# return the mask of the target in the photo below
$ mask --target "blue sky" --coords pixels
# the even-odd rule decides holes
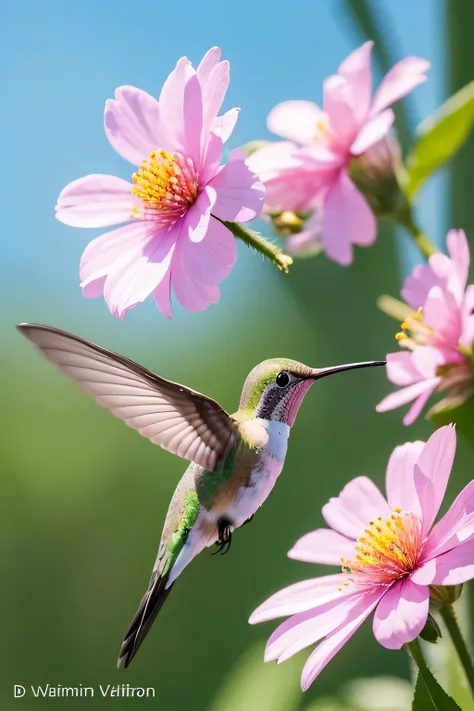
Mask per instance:
[[[231,83],[224,107],[241,106],[240,120],[231,140],[234,146],[255,138],[269,138],[265,123],[268,112],[279,101],[292,98],[309,98],[320,102],[322,81],[362,39],[343,0],[294,0],[290,3],[272,0],[240,0],[236,3],[208,1],[204,3],[113,0],[49,0],[43,4],[33,0],[17,0],[3,6],[0,50],[5,104],[0,116],[4,164],[3,254],[0,289],[9,295],[11,316],[50,321],[66,310],[105,321],[109,317],[101,300],[93,304],[82,299],[78,285],[78,262],[85,244],[99,232],[71,229],[54,220],[54,207],[57,195],[66,183],[87,173],[102,172],[129,178],[130,166],[114,153],[103,132],[102,117],[104,102],[121,84],[134,84],[156,95],[177,59],[185,54],[196,64],[209,47],[218,43],[231,63]],[[424,56],[432,62],[429,82],[417,90],[409,107],[414,123],[432,111],[445,98],[442,0],[377,0],[375,6],[395,59],[409,53]],[[241,259],[224,290],[224,296],[239,288],[243,276],[261,268],[260,261],[241,249]],[[427,231],[433,231],[438,216],[430,209],[424,209]],[[214,318],[202,322],[207,328]],[[443,233],[438,223],[437,238]]]

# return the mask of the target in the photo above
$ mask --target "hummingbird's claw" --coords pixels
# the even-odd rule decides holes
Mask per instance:
[[[225,555],[229,550],[231,546],[232,538],[232,533],[233,527],[229,520],[225,517],[221,517],[218,522],[218,540],[216,544],[218,549],[211,554],[214,555],[221,553],[221,555]]]

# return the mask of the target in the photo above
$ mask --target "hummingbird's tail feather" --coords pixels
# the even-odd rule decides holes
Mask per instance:
[[[155,619],[168,596],[174,583],[166,587],[169,576],[169,572],[162,576],[156,571],[152,575],[149,587],[145,594],[133,619],[121,647],[117,664],[117,668],[127,668],[132,660],[149,631]]]

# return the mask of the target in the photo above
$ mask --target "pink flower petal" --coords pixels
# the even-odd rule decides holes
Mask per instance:
[[[81,284],[82,290],[82,296],[85,298],[96,298],[102,295],[103,293],[106,277],[107,276],[101,276],[90,280],[86,283]]]
[[[368,41],[349,55],[342,63],[337,72],[347,80],[347,96],[355,117],[358,122],[362,122],[367,116],[370,106],[372,87],[371,62],[371,53],[373,46],[373,41]]]
[[[341,559],[352,559],[355,554],[354,541],[340,534],[336,531],[328,529],[318,529],[307,534],[298,540],[288,554],[290,558],[309,563],[333,565],[341,566]]]
[[[430,266],[424,265],[416,265],[413,270],[410,276],[405,279],[401,293],[402,297],[412,308],[416,310],[423,306],[432,287],[440,284],[439,278]]]
[[[210,73],[214,66],[218,64],[221,56],[221,50],[218,46],[214,46],[207,51],[197,68],[196,73],[201,81],[207,81],[209,77]]]
[[[70,183],[60,193],[56,207],[56,216],[58,220],[70,226],[81,227],[101,227],[123,223],[131,220],[131,216],[133,204],[130,183],[115,176],[98,174],[86,176]]]
[[[425,389],[415,400],[412,406],[404,417],[403,422],[405,426],[409,426],[417,419],[427,402],[429,398],[441,381],[441,378],[433,378],[433,379],[424,381]]]
[[[155,302],[160,310],[166,318],[170,319],[172,318],[171,297],[171,271],[169,268],[165,274],[165,275],[156,288],[152,291]]]
[[[253,172],[257,174],[266,181],[281,176],[282,173],[301,170],[310,168],[315,169],[315,161],[313,160],[294,143],[289,141],[281,141],[268,144],[259,149],[247,158],[247,164]]]
[[[461,311],[453,295],[448,291],[438,286],[434,286],[430,291],[423,308],[423,314],[425,323],[438,333],[442,335],[447,342],[456,346],[461,334],[462,327],[461,322]]]
[[[122,320],[127,311],[143,302],[153,291],[165,276],[170,267],[171,261],[175,247],[177,232],[174,228],[166,234],[159,233],[138,252],[131,251],[115,262],[106,279],[104,289],[104,297],[110,311],[117,319]]]
[[[317,641],[331,632],[349,617],[352,609],[361,597],[361,593],[353,587],[334,590],[323,597],[312,608],[294,615],[289,619],[279,625],[270,637],[266,646],[264,658],[266,662],[276,660],[280,662],[309,645]]]
[[[342,265],[349,265],[353,259],[353,251],[352,244],[367,246],[375,242],[377,229],[375,218],[367,202],[344,171],[340,175],[339,180],[330,188],[325,201],[322,228],[322,242],[324,250],[329,258]]]
[[[160,111],[158,101],[146,92],[131,86],[122,86],[115,91],[115,99],[107,99],[104,116],[105,132],[113,148],[125,159],[138,166],[154,150],[158,148],[170,151],[170,144],[169,139],[160,119]]]
[[[388,463],[386,478],[387,501],[391,509],[400,508],[405,511],[412,512],[421,519],[421,509],[415,487],[414,478],[414,466],[418,459],[425,445],[423,441],[414,441],[396,447],[393,452]]]
[[[446,552],[451,549],[471,539],[474,535],[474,481],[471,481],[461,492],[457,497],[449,509],[439,522],[435,525],[429,535],[424,548],[422,560],[425,561]]]
[[[309,142],[314,141],[318,132],[318,124],[322,122],[323,124],[327,124],[327,118],[325,114],[317,105],[309,101],[293,100],[283,102],[274,107],[269,114],[267,120],[267,124],[268,130],[278,135],[302,144]]]
[[[232,133],[237,121],[240,111],[239,107],[231,109],[221,116],[217,116],[212,123],[211,128],[212,132],[221,138],[222,142],[225,143]]]
[[[331,130],[331,136],[341,152],[347,151],[355,139],[359,126],[354,114],[353,109],[348,100],[348,83],[341,75],[332,75],[325,80],[323,86],[323,106],[324,112],[328,117]]]
[[[445,358],[438,348],[430,346],[418,346],[412,353],[412,362],[414,367],[423,379],[436,377],[437,368],[445,363]]]
[[[418,585],[427,585],[431,584],[435,574],[436,570],[436,558],[434,558],[424,563],[420,563],[416,570],[412,573],[411,578],[412,582]]]
[[[202,164],[209,132],[207,126],[204,125],[206,105],[197,75],[193,75],[187,82],[184,89],[183,106],[183,138],[184,154],[193,161],[196,171],[199,172]],[[204,146],[203,141],[207,141]]]
[[[216,199],[216,191],[208,185],[199,195],[195,203],[189,210],[183,222],[183,228],[181,234],[187,236],[191,242],[197,243],[202,242],[207,233],[211,215]]]
[[[205,137],[213,126],[226,94],[230,79],[230,65],[228,61],[222,61],[215,65],[210,71],[207,78],[199,77],[200,84],[202,88],[203,118],[203,133]]]
[[[467,288],[464,296],[461,315],[462,323],[462,334],[459,343],[460,346],[468,350],[474,345],[474,284],[470,284]]]
[[[318,645],[307,661],[303,670],[301,682],[302,690],[306,691],[320,673],[335,655],[362,624],[372,611],[380,598],[381,593],[377,592],[362,597],[358,605],[353,611],[351,620],[343,624],[338,628],[322,642]]]
[[[161,119],[173,145],[174,149],[186,154],[187,138],[185,131],[185,118],[186,88],[190,79],[194,77],[192,94],[194,99],[197,92],[196,83],[200,88],[199,81],[191,64],[186,57],[182,57],[177,63],[176,67],[167,78],[162,88],[159,99]],[[200,130],[202,126],[202,94],[201,96],[201,114],[197,119]],[[200,165],[195,165],[195,169],[199,170]]]
[[[329,526],[345,536],[355,540],[361,535],[371,520],[380,516],[386,518],[390,516],[391,511],[385,499],[376,485],[368,477],[362,476],[349,482],[343,489],[338,497],[331,498],[329,502],[322,508],[322,515]]]
[[[333,603],[328,603],[328,611],[321,612],[314,617],[302,623],[295,628],[284,638],[282,637],[274,647],[279,647],[278,664],[292,657],[303,649],[317,642],[333,632],[337,627],[347,624],[352,618],[354,609],[357,609],[361,596],[360,595],[342,600],[337,606]],[[274,659],[275,649],[268,649],[265,657],[265,661],[269,661]]]
[[[430,63],[423,59],[415,57],[406,57],[394,65],[391,69],[385,76],[375,93],[371,109],[371,115],[377,114],[393,104],[408,94],[418,85],[426,81],[425,73],[430,67]]]
[[[125,253],[141,250],[156,232],[156,226],[145,221],[135,221],[100,236],[90,242],[86,247],[81,258],[80,269],[81,287],[86,287],[90,282],[107,275],[115,261],[123,257]]]
[[[360,155],[366,151],[380,140],[386,136],[395,119],[394,113],[390,108],[373,117],[363,124],[356,138],[351,147],[351,153],[356,156]]]
[[[374,635],[381,645],[389,649],[399,649],[406,643],[413,641],[423,629],[428,617],[430,595],[428,586],[416,586],[409,578],[394,584],[382,598],[377,607],[374,617],[373,627]]]
[[[326,576],[298,582],[285,588],[273,595],[263,603],[254,611],[249,619],[249,624],[255,624],[272,619],[304,612],[326,603],[331,599],[340,599],[339,588],[348,579],[344,573]]]
[[[451,258],[457,279],[458,287],[457,295],[460,297],[465,289],[467,284],[470,261],[470,255],[469,246],[464,230],[449,230],[446,238],[448,251]],[[456,291],[452,292],[456,295]]]
[[[219,300],[220,293],[216,284],[226,278],[236,260],[236,248],[235,239],[229,230],[221,223],[211,216],[207,233],[204,239],[198,243],[193,243],[184,236],[179,241],[178,248],[173,263],[171,272],[172,286],[177,297],[183,307],[191,312],[203,309]]]
[[[245,222],[255,218],[263,209],[265,190],[258,177],[247,166],[244,152],[240,149],[235,149],[229,154],[227,163],[208,184],[217,192],[216,201],[212,211],[214,216],[222,220]]]
[[[420,380],[420,374],[416,368],[413,361],[413,352],[406,350],[401,352],[387,354],[387,376],[391,383],[401,386],[410,385]]]
[[[218,171],[222,157],[223,147],[223,139],[215,133],[211,132],[208,140],[201,171],[199,177],[199,186],[202,190],[216,174]]]
[[[470,540],[465,543],[456,547],[449,551],[425,563],[419,570],[414,573],[413,577],[427,584],[440,585],[454,585],[463,583],[474,578],[474,541]]]
[[[444,290],[450,292],[456,304],[460,304],[464,293],[465,283],[461,284],[456,266],[452,260],[446,255],[440,252],[438,252],[430,256],[429,261],[430,267],[438,279],[438,285]]]
[[[415,470],[415,485],[422,510],[423,522],[423,535],[426,535],[434,521],[442,503],[453,464],[456,448],[456,434],[454,426],[448,425],[437,430],[428,440],[419,457]],[[419,467],[420,472],[416,474]]]
[[[420,413],[430,396],[441,381],[441,378],[432,378],[434,379],[423,380],[407,387],[401,389],[388,395],[379,402],[376,407],[376,412],[384,412],[395,409],[408,403],[414,400],[415,402],[403,419],[404,424],[408,426],[414,422]]]

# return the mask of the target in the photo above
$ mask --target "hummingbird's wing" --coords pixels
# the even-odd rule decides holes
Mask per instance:
[[[239,434],[235,420],[214,400],[182,385],[164,379],[131,360],[62,330],[42,325],[30,324],[20,324],[17,328],[51,361],[66,375],[76,381],[80,388],[89,394],[101,405],[105,407],[129,426],[161,447],[212,471],[225,459],[236,444]]]

